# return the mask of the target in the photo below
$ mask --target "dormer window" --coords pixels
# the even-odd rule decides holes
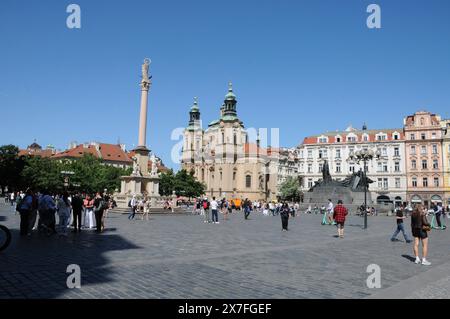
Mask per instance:
[[[327,143],[328,142],[328,138],[323,136],[318,138],[320,144],[321,143]]]

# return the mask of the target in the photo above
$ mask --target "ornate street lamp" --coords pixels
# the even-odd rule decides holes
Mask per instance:
[[[362,173],[364,188],[364,229],[367,229],[367,196],[368,186],[366,172],[367,168],[366,164],[375,157],[379,159],[381,155],[381,153],[378,149],[375,153],[371,150],[365,149],[361,149],[363,150],[358,150],[355,152],[352,151],[349,155],[349,159],[356,162],[356,163],[360,164],[360,162],[363,162],[363,168]]]

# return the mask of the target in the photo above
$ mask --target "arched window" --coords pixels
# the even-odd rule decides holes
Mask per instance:
[[[237,145],[237,138],[236,133],[234,133],[233,138],[233,144],[236,145]]]
[[[245,181],[246,187],[247,188],[251,188],[251,175],[246,175]]]

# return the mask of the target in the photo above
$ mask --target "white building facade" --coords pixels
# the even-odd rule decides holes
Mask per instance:
[[[406,176],[405,143],[403,129],[368,130],[365,126],[360,131],[350,126],[344,131],[330,132],[305,138],[303,142],[298,148],[298,168],[302,191],[306,193],[322,176],[322,169],[325,159],[328,163],[332,177],[337,180],[342,180],[353,173],[363,169],[363,164],[348,160],[350,153],[358,150],[369,149],[375,151],[380,150],[381,158],[371,160],[367,165],[367,176],[374,181],[369,187],[373,203],[390,201],[398,205],[406,202],[407,180]]]

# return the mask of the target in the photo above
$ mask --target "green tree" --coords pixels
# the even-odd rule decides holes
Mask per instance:
[[[17,190],[24,187],[23,185],[23,181],[21,178],[21,173],[25,164],[23,158],[18,156],[19,150],[17,146],[11,145],[5,145],[0,147],[0,186],[3,192],[6,186],[8,186],[10,192],[12,190]]]
[[[172,169],[169,170],[160,174],[159,189],[159,194],[162,196],[170,196],[172,193],[174,189],[175,177]]]
[[[25,166],[21,174],[23,179],[27,186],[37,190],[47,189],[51,191],[57,191],[63,189],[63,185],[64,181],[61,172],[62,165],[58,162],[47,158],[42,158],[37,156],[35,157],[30,157],[26,158],[25,162]]]
[[[197,181],[194,176],[192,171],[189,173],[184,169],[177,172],[175,176],[174,184],[174,188],[176,195],[181,196],[185,196],[190,198],[193,197],[197,197],[204,194],[206,188],[204,184]]]
[[[281,197],[284,200],[290,200],[288,201],[295,200],[299,200],[300,196],[300,187],[299,180],[290,176],[280,185],[280,189]]]

